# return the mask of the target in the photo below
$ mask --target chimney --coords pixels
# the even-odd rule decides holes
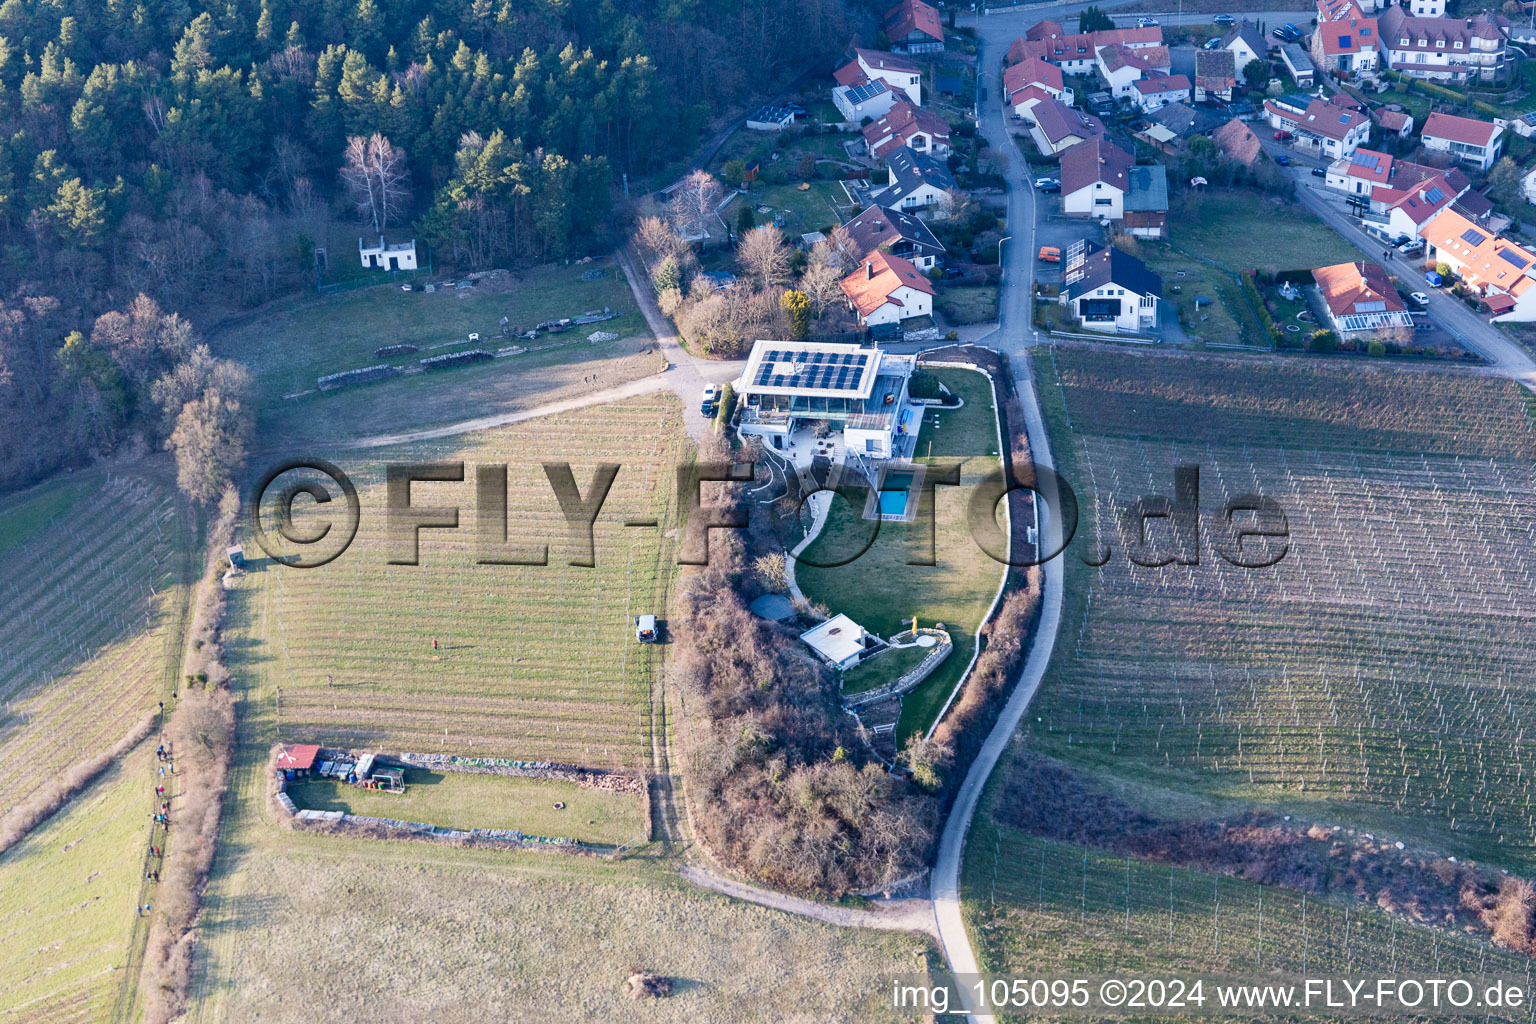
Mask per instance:
[[[866,280],[872,280],[875,275],[875,273],[872,260],[865,260]]]

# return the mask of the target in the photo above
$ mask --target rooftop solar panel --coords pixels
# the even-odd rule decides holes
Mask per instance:
[[[849,390],[855,388],[861,379],[869,358],[867,353],[839,352],[810,352],[773,349],[766,352],[759,366],[754,384],[761,386],[790,387],[824,390]]]
[[[1438,186],[1425,193],[1425,198],[1432,203],[1440,203],[1445,197],[1443,192]]]
[[[1486,240],[1486,236],[1474,229],[1469,229],[1460,236],[1463,241],[1475,247],[1480,245]]]
[[[1519,269],[1524,269],[1530,262],[1512,250],[1505,249],[1500,252],[1500,256],[1507,262]]]

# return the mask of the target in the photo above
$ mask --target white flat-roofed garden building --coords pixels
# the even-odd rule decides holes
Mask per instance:
[[[891,354],[876,347],[830,343],[760,340],[755,343],[744,372],[735,384],[741,414],[738,429],[743,436],[758,436],[777,451],[800,445],[824,444],[831,457],[839,446],[848,453],[873,461],[910,457],[920,425],[922,409],[909,404],[908,384],[915,367],[915,357]]]

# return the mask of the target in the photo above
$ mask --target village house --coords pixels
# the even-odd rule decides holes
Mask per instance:
[[[1372,119],[1379,127],[1384,135],[1394,136],[1400,139],[1406,139],[1411,137],[1414,125],[1414,118],[1405,112],[1388,110],[1384,108],[1373,108],[1369,112]]]
[[[821,441],[861,459],[880,460],[911,457],[923,411],[909,405],[909,380],[916,367],[915,357],[896,355],[875,347],[816,342],[757,340],[734,387],[738,399],[740,435],[761,437],[770,447],[783,452],[803,442]],[[829,437],[815,439],[804,436],[818,423],[832,427]]]
[[[940,14],[936,8],[920,0],[905,0],[886,11],[883,17],[883,29],[893,52],[905,54],[940,53],[944,51],[944,31]]]
[[[1211,137],[1226,158],[1247,167],[1252,167],[1265,156],[1262,142],[1249,126],[1240,119],[1234,118],[1214,131]]]
[[[1128,173],[1130,187],[1124,199],[1123,227],[1134,237],[1156,239],[1164,237],[1169,203],[1166,170],[1162,164],[1134,165]]]
[[[1072,88],[1065,86],[1061,69],[1039,58],[1031,57],[1005,68],[1002,78],[1003,91],[1009,105],[1019,117],[1026,117],[1035,104],[1047,99],[1056,99],[1071,107],[1075,99]]]
[[[1348,157],[1369,138],[1370,120],[1363,110],[1345,108],[1323,100],[1313,100],[1294,123],[1295,144],[1298,148],[1312,151],[1321,157],[1334,158]]]
[[[788,107],[765,105],[756,110],[746,118],[745,127],[750,130],[779,132],[793,125],[795,115],[793,109]]]
[[[1379,28],[1377,19],[1351,14],[1340,19],[1320,22],[1312,38],[1311,55],[1316,67],[1345,79],[1375,76],[1380,52]]]
[[[382,269],[390,271],[407,270],[414,270],[418,269],[415,241],[395,243],[387,243],[381,234],[376,245],[359,238],[359,253],[362,267],[370,269]]]
[[[1133,82],[1133,101],[1138,108],[1145,112],[1153,112],[1170,103],[1186,101],[1190,98],[1191,83],[1185,75],[1158,75]]]
[[[958,187],[945,165],[928,154],[921,154],[905,147],[900,147],[891,152],[887,159],[889,182],[885,187],[871,193],[870,199],[880,205],[908,211],[937,207],[941,208],[949,202],[951,192]]]
[[[1361,148],[1348,156],[1334,162],[1328,167],[1325,182],[1326,186],[1352,195],[1369,197],[1373,189],[1391,181],[1394,160],[1390,155],[1367,149]]]
[[[834,105],[847,123],[860,124],[867,118],[872,119],[882,117],[892,109],[898,98],[904,98],[903,94],[895,92],[883,81],[871,82],[866,80],[851,86],[839,85],[832,90],[832,98]],[[854,64],[846,65],[857,68]]]
[[[869,81],[882,80],[894,90],[904,93],[910,102],[918,106],[922,106],[921,68],[907,57],[887,52],[860,48],[854,50],[854,61]]]
[[[951,151],[949,123],[928,109],[916,107],[904,99],[900,99],[889,112],[864,127],[863,135],[869,154],[879,160],[884,160],[897,148],[906,147],[919,153],[945,155]]]
[[[941,261],[946,250],[933,234],[926,223],[917,217],[901,210],[880,206],[870,206],[849,221],[844,226],[862,258],[882,250],[905,259],[923,271],[931,270]]]
[[[1230,103],[1237,82],[1234,52],[1226,49],[1202,50],[1196,52],[1195,65],[1194,98],[1197,103],[1217,100]]]
[[[1061,300],[1084,327],[1092,330],[1138,332],[1157,328],[1162,279],[1135,257],[1111,245],[1090,253],[1076,271],[1073,283],[1063,290]]]
[[[1011,64],[1033,56],[1058,66],[1064,73],[1078,75],[1087,74],[1096,68],[1099,47],[1123,45],[1134,50],[1163,46],[1163,40],[1160,26],[1105,30],[1089,33],[1067,35],[1059,22],[1046,20],[1038,23],[1011,44],[1006,56],[1006,63]]]
[[[1312,274],[1334,328],[1341,337],[1378,334],[1398,330],[1412,330],[1412,319],[1385,269],[1376,263],[1352,262],[1313,269]]]
[[[1111,44],[1099,48],[1095,67],[1101,77],[1107,83],[1111,95],[1117,98],[1134,97],[1134,84],[1146,76],[1167,75],[1171,70],[1171,59],[1167,47],[1160,46],[1134,49],[1123,44]]]
[[[1268,46],[1261,30],[1245,17],[1222,37],[1220,48],[1233,52],[1236,71],[1240,74],[1249,63],[1255,60],[1267,60]]]
[[[1462,82],[1469,80],[1492,81],[1501,77],[1507,62],[1507,21],[1484,12],[1465,18],[1423,17],[1407,14],[1402,7],[1394,6],[1387,9],[1380,18],[1380,29],[1387,64],[1395,71],[1417,78]]]
[[[1459,160],[1486,171],[1498,160],[1503,148],[1503,129],[1494,123],[1431,111],[1420,134],[1425,149],[1450,153]]]
[[[1120,221],[1124,214],[1124,199],[1130,188],[1128,173],[1134,163],[1133,157],[1107,138],[1101,136],[1078,144],[1063,151],[1060,158],[1060,175],[1063,210],[1068,215],[1093,217],[1100,220]]]
[[[861,266],[841,281],[842,290],[864,326],[895,324],[911,318],[931,315],[935,289],[930,279],[910,261],[878,250],[863,259]]]
[[[1427,245],[1426,265],[1446,264],[1466,285],[1483,298],[1496,320],[1525,322],[1536,321],[1536,279],[1531,276],[1536,267],[1536,254],[1474,223],[1454,210],[1443,210],[1426,224],[1421,233]]]
[[[1094,115],[1085,113],[1053,99],[1037,104],[1033,109],[1035,123],[1029,130],[1032,139],[1039,150],[1045,154],[1056,154],[1082,142],[1102,136],[1105,131],[1102,122]]]
[[[1395,186],[1376,186],[1370,193],[1369,208],[1362,213],[1362,224],[1385,239],[1395,239],[1406,235],[1412,238],[1420,237],[1428,223],[1443,210],[1453,207],[1458,195],[1458,189],[1444,177],[1437,176]]]

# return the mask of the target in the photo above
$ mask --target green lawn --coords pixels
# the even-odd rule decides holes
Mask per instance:
[[[143,880],[150,837],[154,774],[150,746],[143,744],[75,797],[65,808],[0,858],[0,931],[8,951],[0,966],[0,1012],[9,1020],[112,1020],[118,986],[126,980],[121,972],[138,918],[135,909]],[[154,892],[145,897],[154,904]]]
[[[996,322],[998,315],[998,288],[994,285],[976,286],[940,286],[936,304],[938,310],[950,324],[959,325]]]
[[[406,768],[406,793],[396,794],[360,789],[334,779],[301,780],[288,784],[288,792],[298,807],[422,822],[454,829],[485,828],[516,829],[541,836],[573,838],[592,843],[617,845],[643,834],[646,827],[641,796],[585,788],[568,782]]]
[[[1194,259],[1168,244],[1142,243],[1138,252],[1150,268],[1163,277],[1164,301],[1173,303],[1178,310],[1180,322],[1192,340],[1232,344],[1248,344],[1267,347],[1267,341],[1256,316],[1248,306],[1239,283],[1231,274]],[[1195,300],[1202,296],[1214,300],[1196,310]]]
[[[1360,258],[1357,251],[1322,222],[1298,206],[1246,190],[1215,190],[1188,194],[1176,203],[1170,219],[1173,244],[1190,255],[1203,257],[1234,273],[1246,269],[1277,271],[1330,265]]]
[[[893,681],[917,666],[932,649],[914,646],[894,648],[880,654],[843,673],[842,678],[842,692],[851,695],[861,693]]]
[[[246,363],[255,378],[263,435],[335,436],[371,430],[401,429],[469,417],[495,408],[528,385],[548,385],[542,370],[631,355],[650,337],[620,268],[607,258],[589,264],[547,265],[524,272],[505,284],[483,280],[475,289],[403,292],[393,283],[324,297],[305,296],[274,303],[212,334],[209,341],[217,353]],[[492,350],[515,345],[556,347],[452,370],[421,373],[290,400],[282,397],[315,388],[319,376],[385,363],[414,369],[421,358],[471,348]],[[530,340],[500,338],[499,320],[506,315],[512,327],[530,328],[542,321],[608,307],[623,314],[616,319]],[[422,352],[387,358],[376,357],[376,348],[403,343],[417,345]],[[587,337],[597,331],[620,335],[620,341],[593,343]],[[604,272],[597,280],[582,280],[582,274],[595,269]],[[466,339],[471,331],[482,338],[473,346]]]
[[[792,241],[797,241],[800,234],[826,229],[841,222],[840,211],[848,210],[847,197],[838,183],[826,181],[812,181],[810,189],[802,191],[798,187],[799,183],[773,186],[756,184],[746,198],[751,204],[756,222],[760,224],[771,224],[774,214],[781,211],[787,214],[783,232]],[[734,227],[744,198],[738,196],[721,213]],[[762,207],[768,207],[771,212],[760,212]]]
[[[962,487],[937,487],[935,523],[935,561],[934,566],[908,565],[926,535],[924,523],[882,523],[873,545],[853,562],[833,568],[817,568],[802,562],[796,569],[797,581],[809,599],[848,615],[865,628],[887,637],[904,629],[902,620],[916,615],[925,626],[942,620],[954,639],[955,651],[926,681],[904,699],[898,738],[928,729],[973,656],[976,629],[996,593],[1003,567],[983,553],[973,540],[964,520],[965,489],[997,466],[997,438],[990,382],[982,374],[961,370],[945,369],[929,371],[966,402],[960,410],[926,412],[917,441],[917,461],[944,465],[961,464]],[[835,553],[857,551],[872,524],[841,500],[835,500],[824,529],[802,555],[808,561],[833,562]]]

